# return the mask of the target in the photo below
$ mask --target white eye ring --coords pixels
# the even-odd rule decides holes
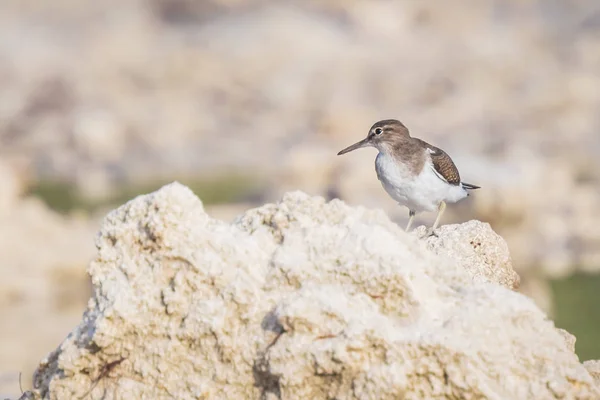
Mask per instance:
[[[379,127],[374,130],[374,131],[376,135],[380,135],[383,131],[382,128]]]

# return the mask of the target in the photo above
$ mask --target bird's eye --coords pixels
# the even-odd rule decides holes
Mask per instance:
[[[381,127],[380,129],[379,127],[374,130],[374,131],[376,135],[380,135],[383,131]]]

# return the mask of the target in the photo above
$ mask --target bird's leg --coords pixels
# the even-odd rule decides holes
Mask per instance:
[[[416,212],[412,210],[409,210],[409,218],[407,226],[405,231],[408,232],[413,222]]]
[[[439,204],[438,209],[438,214],[434,223],[432,227],[428,230],[427,235],[428,236],[436,235],[435,232],[440,222],[442,216],[446,208],[446,203],[443,201]]]

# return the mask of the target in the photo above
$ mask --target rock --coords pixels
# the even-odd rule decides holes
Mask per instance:
[[[446,256],[456,261],[459,265],[464,266],[473,277],[476,282],[495,282],[512,289],[518,289],[520,280],[518,275],[512,268],[512,263],[507,244],[500,236],[493,232],[489,224],[478,221],[471,221],[458,225],[443,225],[436,230],[437,236],[433,235],[426,238],[427,247],[435,253]],[[426,226],[421,226],[414,230],[417,237],[423,237],[426,231]]]
[[[596,385],[600,386],[600,360],[588,360],[590,361],[585,361],[583,364],[590,374],[594,379],[596,383]]]
[[[19,399],[20,400],[34,400],[40,397],[35,394],[36,393],[29,391],[27,391],[23,393]]]
[[[561,335],[565,341],[565,343],[569,349],[573,352],[575,352],[575,346],[576,340],[575,336],[571,334],[567,331],[563,329],[559,328],[557,328],[557,330]]]
[[[35,393],[30,391],[25,391],[19,398],[19,400],[32,400],[39,399],[39,396],[35,396],[37,395]]]
[[[102,398],[107,392],[111,398],[248,399],[270,398],[351,399],[433,398],[546,399],[562,398],[595,399],[600,392],[559,331],[529,299],[507,288],[515,285],[508,272],[497,274],[486,272],[490,265],[511,269],[502,242],[485,224],[470,223],[477,231],[460,239],[463,226],[442,229],[436,255],[426,247],[432,245],[404,232],[380,211],[349,207],[337,199],[330,202],[298,192],[286,194],[281,202],[250,210],[230,224],[210,218],[189,188],[173,183],[152,194],[137,198],[107,215],[97,240],[98,254],[88,268],[95,288],[82,322],[55,351],[41,363],[34,377],[34,398]],[[500,250],[475,251],[469,241],[479,237],[483,246],[500,246]],[[444,245],[456,260],[443,252]]]

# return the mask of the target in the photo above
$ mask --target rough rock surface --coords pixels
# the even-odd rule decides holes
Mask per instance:
[[[590,360],[583,363],[586,368],[594,379],[595,380],[597,385],[600,386],[600,360]]]
[[[427,248],[436,254],[443,255],[452,259],[469,271],[476,281],[489,281],[499,283],[507,287],[515,289],[519,288],[519,276],[512,268],[512,263],[507,244],[499,235],[492,231],[489,224],[474,220],[458,225],[443,225],[436,230],[436,234],[426,238]],[[418,237],[423,237],[426,231],[426,226],[421,226],[414,230]]]
[[[250,210],[230,225],[209,217],[191,190],[174,183],[150,195],[139,197],[109,214],[97,239],[98,255],[89,268],[95,290],[81,325],[41,364],[34,378],[33,398],[176,399],[398,399],[448,398],[525,399],[598,399],[600,391],[561,334],[530,299],[503,286],[513,287],[511,267],[504,252],[504,242],[485,225],[478,225],[482,246],[500,247],[499,259],[472,256],[471,250],[454,261],[428,250],[426,243],[402,231],[381,212],[349,207],[339,200],[330,201],[296,192],[285,195],[281,202]],[[460,227],[441,230],[440,241],[447,232],[450,248],[460,252],[459,235]],[[482,274],[486,267],[468,264],[481,262],[506,270],[506,274]]]

